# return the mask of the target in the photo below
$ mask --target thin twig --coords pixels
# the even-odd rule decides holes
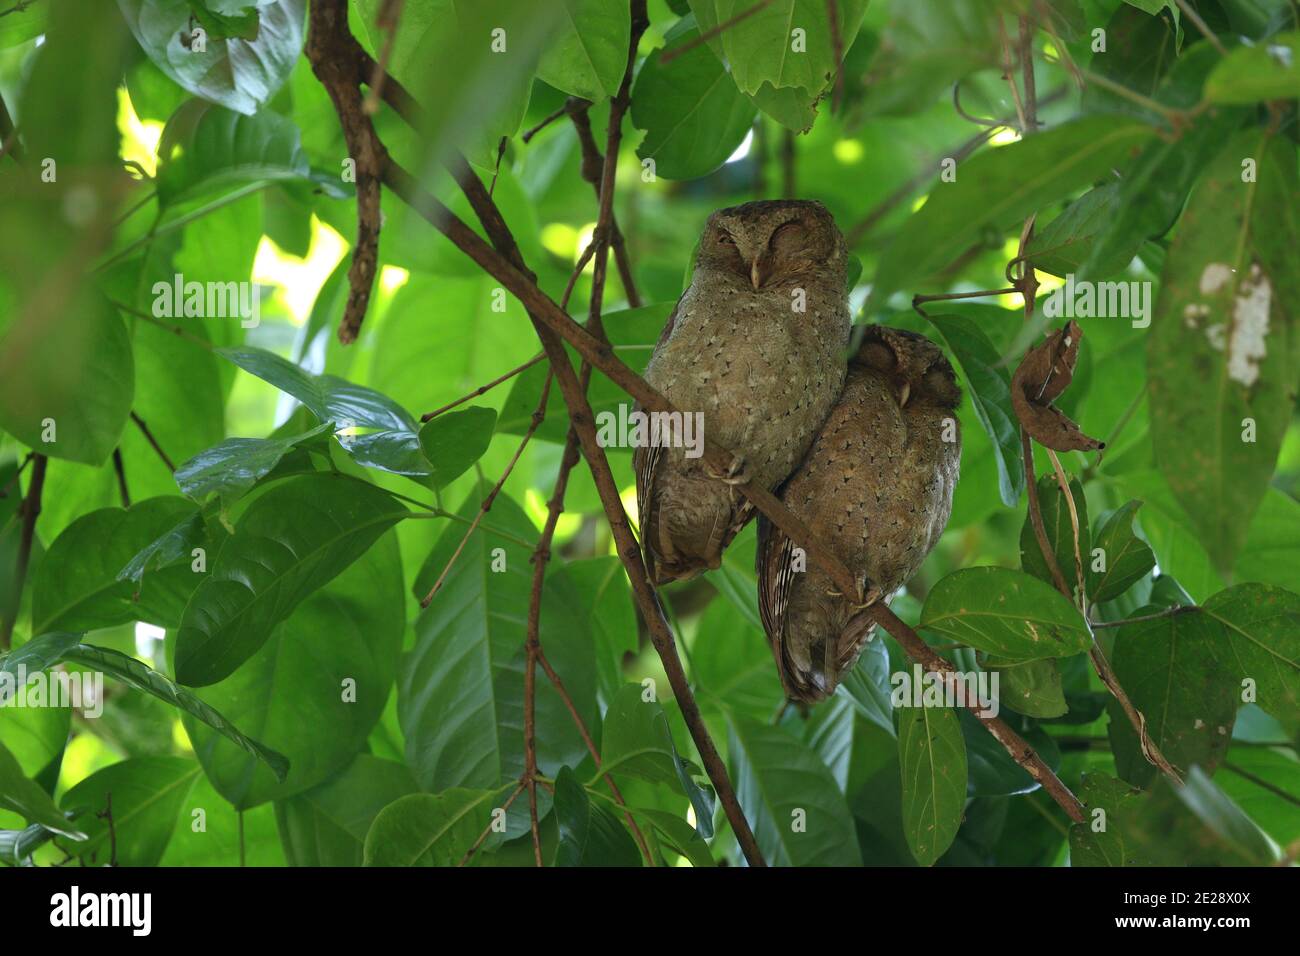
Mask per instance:
[[[120,500],[124,509],[130,509],[131,501],[120,448],[113,449],[112,460],[118,484]]]
[[[1210,29],[1199,13],[1184,0],[1175,0],[1180,10],[1196,27],[1218,52],[1220,55],[1227,56],[1227,50],[1217,36]]]
[[[368,93],[365,99],[363,108],[366,114],[372,115],[377,111],[381,97],[384,80],[388,73],[402,11],[404,0],[383,0],[376,18],[376,26],[386,34],[380,57],[371,76]]]
[[[458,864],[459,868],[465,866],[473,855],[486,840],[492,831],[495,820],[491,820],[471,846]],[[503,813],[508,810],[515,800],[524,789],[524,783],[521,781],[516,784],[515,788],[500,808]]]
[[[44,454],[34,453],[31,478],[29,482],[27,494],[21,506],[22,523],[19,548],[16,558],[11,604],[12,616],[6,618],[0,630],[0,650],[7,650],[11,647],[12,635],[20,609],[22,593],[24,586],[34,539],[36,522],[41,510],[41,503],[48,462],[48,458]]]
[[[176,467],[170,458],[162,448],[144,421],[135,412],[131,410],[130,417],[170,472],[175,473]]]
[[[759,12],[770,4],[773,0],[760,0],[756,3],[726,20],[721,22],[680,47],[670,51],[666,51],[662,56],[660,62],[666,64],[705,43],[753,15]]]
[[[537,364],[545,358],[544,353],[539,352],[533,358],[450,403],[420,416],[420,422],[425,423],[442,414],[483,394]]]

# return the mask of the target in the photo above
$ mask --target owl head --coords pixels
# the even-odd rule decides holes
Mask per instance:
[[[940,348],[925,336],[909,331],[877,325],[865,327],[860,345],[850,362],[851,367],[864,367],[884,375],[892,385],[901,407],[920,402],[946,409],[955,409],[960,403],[961,395],[953,368]]]
[[[819,202],[807,200],[763,200],[718,210],[708,218],[700,243],[696,268],[728,276],[756,291],[781,287],[812,279],[836,281],[842,288],[845,281],[847,246],[829,211]]]

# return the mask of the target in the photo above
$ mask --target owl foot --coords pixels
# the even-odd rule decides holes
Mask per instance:
[[[872,606],[883,596],[879,588],[871,586],[864,575],[859,583],[858,589],[859,601],[849,605],[852,610],[864,610]],[[843,599],[844,595],[840,590],[831,588],[824,592],[829,596]]]
[[[730,486],[737,486],[747,484],[751,479],[743,457],[736,456],[726,472],[719,472],[713,469],[706,468],[705,473],[708,477],[722,482]]]

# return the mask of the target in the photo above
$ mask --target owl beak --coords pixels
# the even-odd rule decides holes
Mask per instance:
[[[905,407],[910,396],[910,382],[904,381],[900,386],[898,394],[900,408]]]
[[[764,276],[760,267],[761,263],[761,256],[754,258],[751,264],[750,276],[753,289],[757,290],[761,287]]]

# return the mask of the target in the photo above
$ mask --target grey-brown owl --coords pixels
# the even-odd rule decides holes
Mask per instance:
[[[920,334],[871,325],[850,364],[844,390],[804,460],[780,492],[783,502],[813,533],[812,546],[830,549],[858,578],[861,595],[842,596],[827,574],[793,550],[791,541],[766,519],[760,519],[756,562],[760,612],[788,698],[813,703],[833,694],[841,676],[856,662],[874,627],[864,608],[890,596],[910,578],[937,541],[950,516],[953,491],[959,476],[960,432],[956,416],[960,395],[953,369],[938,347]]]
[[[772,490],[794,470],[843,387],[850,322],[846,285],[847,246],[831,215],[820,203],[809,201],[758,201],[720,210],[711,215],[702,234],[691,283],[677,303],[648,363],[645,379],[685,413],[701,412],[704,438],[745,457],[742,469],[735,475],[712,475],[699,457],[688,457],[683,447],[638,447],[634,452],[640,527],[651,582],[660,585],[718,567],[723,549],[752,516],[752,507],[733,486],[748,478]]]

